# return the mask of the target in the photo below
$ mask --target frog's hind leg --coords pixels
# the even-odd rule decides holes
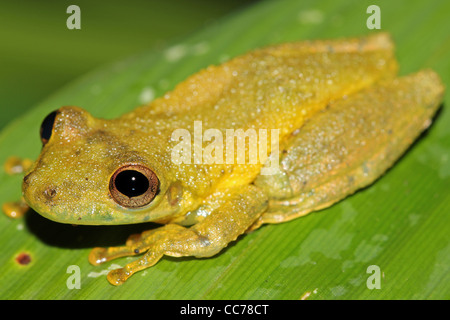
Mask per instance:
[[[399,158],[424,129],[429,126],[442,98],[443,86],[438,76],[429,69],[415,74],[377,85],[330,104],[328,109],[307,122],[289,138],[280,161],[278,173],[270,176],[258,176],[254,184],[264,190],[268,190],[271,199],[267,210],[249,230],[254,230],[262,224],[284,222],[327,207],[375,181],[379,177]]]

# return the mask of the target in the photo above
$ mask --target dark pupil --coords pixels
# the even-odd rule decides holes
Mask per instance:
[[[41,125],[40,131],[40,135],[41,139],[44,144],[47,143],[50,138],[51,137],[54,123],[57,112],[53,111],[48,115],[46,117],[43,121]]]
[[[134,170],[125,170],[116,175],[115,181],[115,185],[117,190],[123,194],[129,197],[135,197],[144,194],[149,188],[149,182],[146,176],[139,172]]]

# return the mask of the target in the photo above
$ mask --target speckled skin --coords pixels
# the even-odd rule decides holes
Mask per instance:
[[[121,256],[147,252],[142,258],[120,269],[111,271],[107,278],[112,284],[121,284],[135,272],[153,265],[164,255],[179,256],[192,255],[197,257],[214,255],[245,231],[255,229],[263,223],[282,222],[328,206],[374,181],[398,158],[429,123],[441,99],[443,87],[437,75],[428,70],[405,78],[395,79],[397,70],[392,43],[386,34],[378,34],[365,38],[283,44],[254,51],[218,66],[211,66],[190,77],[164,96],[117,119],[111,120],[96,119],[80,108],[64,107],[59,110],[51,138],[24,179],[23,190],[26,202],[42,215],[56,221],[77,224],[121,224],[156,221],[167,225],[131,238],[124,247],[92,250],[90,260],[94,265]],[[262,164],[174,164],[170,153],[179,141],[171,141],[173,131],[182,128],[194,135],[194,121],[201,121],[203,131],[213,127],[226,135],[226,129],[279,129],[280,167],[274,175],[260,175]],[[128,163],[137,163],[149,167],[160,180],[159,193],[149,205],[134,209],[126,208],[116,203],[108,191],[109,181],[116,168]]]

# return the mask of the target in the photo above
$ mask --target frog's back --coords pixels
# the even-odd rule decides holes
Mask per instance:
[[[281,129],[281,136],[288,134],[301,126],[305,120],[323,108],[332,100],[337,99],[368,86],[382,78],[395,76],[397,66],[393,53],[393,46],[387,34],[379,34],[365,38],[341,40],[316,41],[284,44],[260,49],[238,57],[218,66],[211,66],[192,76],[177,86],[173,91],[132,113],[131,118],[140,118],[145,131],[158,131],[173,130],[177,128],[190,128],[195,120],[202,121],[203,129],[216,128],[221,130],[229,128],[237,129],[258,128],[268,129],[277,128]]]
[[[151,103],[123,116],[120,121],[144,133],[144,137],[137,143],[154,145],[153,150],[162,149],[161,154],[169,154],[175,143],[170,139],[174,130],[185,129],[194,137],[194,121],[201,121],[202,130],[218,129],[225,138],[227,129],[254,129],[260,142],[259,129],[279,129],[278,138],[281,145],[289,134],[301,127],[306,120],[325,108],[330,102],[369,86],[381,79],[394,77],[397,69],[390,38],[384,34],[377,34],[366,38],[339,40],[318,41],[284,44],[256,50],[217,66],[211,66],[195,74],[180,84],[172,91]],[[222,189],[251,182],[260,172],[263,163],[252,165],[238,165],[235,160],[234,164],[224,163],[211,165],[207,164],[178,166],[174,168],[177,178],[193,188],[207,192],[217,188]],[[269,143],[267,150],[267,156],[271,152]],[[203,141],[203,148],[209,142]],[[245,151],[248,156],[248,143]],[[226,151],[224,147],[224,160]]]

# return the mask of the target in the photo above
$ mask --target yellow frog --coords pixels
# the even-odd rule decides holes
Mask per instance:
[[[206,257],[215,255],[240,235],[264,224],[284,222],[329,206],[373,182],[391,166],[430,123],[440,103],[444,89],[438,75],[429,69],[398,79],[392,41],[387,34],[375,34],[365,38],[291,43],[256,50],[217,66],[211,66],[190,77],[170,92],[148,104],[113,120],[96,119],[79,107],[63,107],[48,115],[41,127],[42,150],[38,160],[28,167],[23,182],[23,195],[27,204],[43,216],[62,223],[93,225],[129,224],[153,221],[165,225],[130,237],[123,247],[94,248],[88,258],[94,266],[121,256],[142,255],[139,259],[109,273],[108,280],[115,285],[121,284],[136,272],[154,265],[165,255],[177,257],[185,256]],[[259,146],[256,161],[250,154],[255,143]]]

